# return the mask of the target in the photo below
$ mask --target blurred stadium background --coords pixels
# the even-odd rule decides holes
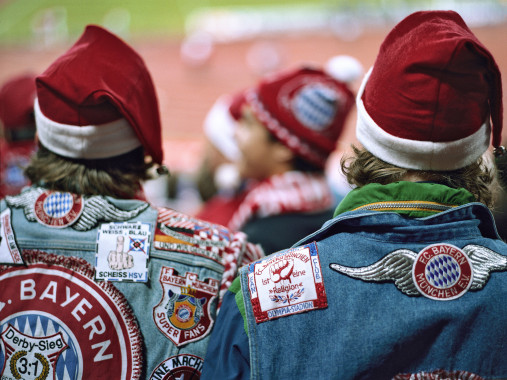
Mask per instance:
[[[507,64],[507,0],[329,0],[325,1],[239,0],[235,1],[221,0],[0,0],[0,83],[12,76],[26,72],[40,73],[75,41],[86,25],[92,23],[104,26],[124,38],[141,54],[152,74],[157,90],[162,118],[166,163],[173,170],[191,172],[196,169],[203,144],[202,123],[207,112],[217,97],[253,84],[260,76],[274,70],[304,62],[322,65],[334,55],[349,54],[359,59],[366,69],[373,64],[378,49],[386,34],[394,24],[413,11],[424,9],[452,9],[458,11],[483,43],[491,50],[504,74],[503,85],[506,90]],[[337,156],[355,140],[353,129],[355,113],[349,119],[347,131],[337,150]]]

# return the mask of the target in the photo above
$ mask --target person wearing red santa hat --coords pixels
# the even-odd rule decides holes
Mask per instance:
[[[224,378],[259,379],[507,379],[507,330],[507,244],[500,239],[488,206],[492,205],[495,188],[495,166],[489,150],[490,142],[498,156],[505,151],[500,145],[503,118],[501,74],[493,57],[455,11],[421,11],[409,15],[393,28],[384,40],[372,69],[366,74],[356,99],[358,113],[356,133],[362,147],[356,147],[352,156],[343,160],[342,165],[350,183],[356,186],[339,205],[333,218],[321,229],[299,241],[292,247],[245,266],[226,294],[206,355],[222,359],[205,363],[202,379]]]
[[[35,124],[33,106],[35,95],[35,76],[31,74],[22,74],[12,78],[5,83],[0,90],[0,198],[9,195],[17,194],[23,187],[30,183],[23,172],[24,167],[28,164],[30,157],[36,150],[35,133]]]
[[[204,131],[206,138],[205,150],[200,167],[197,174],[196,184],[202,199],[203,204],[195,215],[199,218],[223,225],[227,224],[246,194],[245,189],[245,182],[241,177],[237,166],[241,153],[235,139],[235,135],[241,115],[241,108],[245,100],[243,90],[236,93],[222,95],[215,102],[204,119]]]
[[[227,225],[231,229],[244,231],[252,242],[260,243],[265,252],[274,252],[288,246],[317,229],[332,215],[336,201],[325,173],[327,159],[334,150],[354,102],[354,96],[349,83],[360,76],[362,65],[351,56],[337,56],[332,59],[324,69],[307,65],[278,72],[262,78],[257,85],[245,91],[240,120],[236,135],[238,146],[241,153],[238,165],[241,178],[250,180],[244,199],[232,216]]]
[[[189,374],[199,377],[208,341],[223,294],[235,276],[239,266],[262,256],[260,248],[248,242],[245,235],[138,199],[142,181],[153,166],[160,168],[163,162],[161,127],[156,92],[149,72],[142,58],[125,42],[101,27],[90,25],[74,45],[36,78],[37,96],[34,103],[39,149],[25,171],[33,185],[0,201],[0,287],[2,291],[0,327],[2,342],[0,350],[0,366],[4,378],[44,378],[51,374],[63,378],[95,379],[99,378],[124,379],[167,378]]]

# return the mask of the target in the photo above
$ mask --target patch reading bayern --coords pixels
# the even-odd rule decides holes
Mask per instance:
[[[473,273],[472,266],[466,254],[457,247],[450,244],[442,244],[429,245],[418,254],[413,266],[412,273],[414,283],[421,294],[429,298],[439,300],[451,300],[460,297],[467,292],[472,283]]]
[[[53,191],[44,191],[36,200],[34,206],[34,213],[38,222],[49,227],[59,228],[63,228],[71,225],[77,221],[83,211],[84,203],[82,196],[70,193],[65,193]]]
[[[180,380],[196,380],[200,379],[203,363],[203,359],[194,355],[184,354],[169,357],[154,369],[150,377],[150,380],[171,380],[175,379]]]
[[[38,251],[25,251],[22,256],[27,266],[0,266],[0,350],[0,379],[53,379],[57,380],[102,378],[106,372],[109,379],[139,379],[141,375],[141,335],[132,313],[124,297],[112,284],[105,282],[97,283],[93,282],[93,268],[86,261],[76,258],[59,256]]]
[[[252,305],[255,317],[257,323],[294,314],[327,307],[327,300],[316,243],[306,245],[278,253],[265,260],[250,264],[248,268],[248,281]]]
[[[210,333],[214,321],[211,315],[211,306],[218,292],[219,286],[219,281],[211,278],[206,281],[200,281],[197,274],[188,272],[186,273],[185,277],[179,276],[177,272],[174,268],[166,267],[162,267],[160,277],[160,281],[163,291],[161,302],[153,309],[153,317],[158,329],[178,347],[188,343],[202,339]]]
[[[484,288],[493,272],[507,272],[507,257],[483,246],[473,244],[469,244],[460,249],[453,245],[445,243],[429,245],[417,253],[408,249],[399,249],[389,253],[377,261],[367,266],[361,267],[350,267],[335,263],[328,264],[332,270],[363,281],[384,283],[390,280],[403,293],[409,296],[424,296],[436,300],[446,301],[455,299],[462,296],[469,290],[476,291]]]

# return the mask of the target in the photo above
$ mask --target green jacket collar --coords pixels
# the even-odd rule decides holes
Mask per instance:
[[[406,215],[410,217],[426,217],[467,203],[476,202],[475,197],[469,192],[462,188],[456,189],[443,185],[435,183],[401,181],[385,185],[373,183],[353,190],[341,201],[336,210],[334,216],[349,211],[361,210],[384,211],[390,211]]]

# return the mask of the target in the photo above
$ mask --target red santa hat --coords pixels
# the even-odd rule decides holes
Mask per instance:
[[[5,131],[13,132],[25,129],[35,129],[34,113],[33,106],[36,92],[35,89],[35,76],[30,74],[24,74],[16,76],[5,82],[0,90],[0,117]],[[33,131],[30,137],[33,138]]]
[[[160,118],[157,98],[151,77],[141,57],[129,46],[117,37],[101,27],[89,25],[75,44],[36,79],[37,89],[37,98],[35,102],[35,112],[39,141],[48,149],[60,155],[71,158],[97,159],[113,157],[126,153],[142,145],[147,155],[151,156],[154,162],[160,164],[163,159]]]
[[[354,104],[354,95],[347,84],[361,75],[362,67],[358,61],[352,57],[346,56],[340,56],[329,61],[325,70],[310,67],[306,67],[285,71],[268,76],[261,80],[258,86],[246,92],[246,100],[256,117],[276,138],[290,149],[297,155],[320,167],[324,167],[329,154],[336,148],[336,143],[344,128],[346,118]]]
[[[498,148],[501,142],[502,118],[502,89],[500,71],[491,54],[474,35],[459,15],[452,11],[425,11],[412,14],[400,22],[388,35],[382,45],[373,67],[366,75],[357,96],[358,119],[356,132],[359,140],[368,151],[386,162],[409,169],[443,171],[459,169],[476,161],[489,148],[491,132],[493,146]]]

